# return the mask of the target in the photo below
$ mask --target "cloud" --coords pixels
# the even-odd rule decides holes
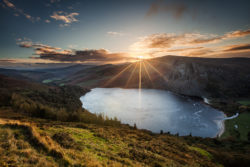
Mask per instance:
[[[88,50],[77,50],[73,52],[69,53],[65,52],[65,53],[60,52],[59,54],[58,52],[56,53],[50,52],[46,53],[42,50],[43,53],[42,54],[40,53],[38,58],[42,59],[58,61],[63,62],[90,62],[97,63],[104,62],[102,63],[109,62],[119,62],[123,60],[127,61],[130,59],[131,59],[128,54],[124,53],[111,53],[108,51],[104,49],[90,49],[92,50],[86,49]]]
[[[114,36],[124,36],[125,34],[120,32],[110,31],[106,33],[109,35]]]
[[[146,17],[150,17],[155,15],[161,12],[165,12],[170,13],[172,14],[174,18],[179,19],[183,17],[184,13],[186,13],[188,9],[186,5],[179,3],[167,2],[163,3],[165,2],[162,0],[157,0],[153,2],[150,7],[146,14]]]
[[[138,42],[134,43],[131,47],[133,49],[145,49],[170,48],[181,45],[183,46],[187,46],[203,44],[207,44],[221,42],[222,40],[226,40],[234,38],[244,37],[245,36],[250,35],[250,29],[244,31],[240,30],[230,32],[220,36],[211,34],[210,35],[195,33],[176,34],[170,33],[154,34],[140,38]]]
[[[103,49],[95,49],[75,50],[76,51],[68,50],[64,50],[58,47],[55,47],[39,43],[34,43],[30,41],[19,41],[16,43],[20,46],[18,47],[28,48],[32,48],[34,51],[34,55],[37,55],[30,58],[34,59],[38,59],[49,60],[60,62],[78,62],[83,63],[87,62],[98,63],[104,63],[111,62],[109,63],[119,62],[124,61],[122,62],[130,61],[134,59],[129,54],[125,53],[112,53],[107,50]]]
[[[78,21],[75,17],[79,15],[80,14],[75,12],[68,14],[62,11],[58,11],[60,12],[54,12],[50,17],[54,19],[59,21],[63,21],[65,23],[63,24],[59,24],[63,27],[68,26],[70,26],[68,25],[74,22],[77,22]]]
[[[250,44],[239,44],[237,45],[232,45],[224,47],[224,50],[222,51],[244,51],[249,50],[250,52]]]
[[[47,19],[45,21],[46,23],[50,23],[51,21]]]
[[[19,41],[21,42],[17,42],[18,46],[24,48],[30,48],[34,49],[35,54],[37,55],[54,54],[70,54],[73,52],[70,50],[62,50],[62,49],[58,47],[54,47],[47,45],[46,45],[39,43],[34,43],[31,41]]]
[[[244,37],[250,35],[250,29],[246,30],[238,30],[230,32],[227,33],[221,36],[210,37],[206,38],[205,38],[196,39],[190,42],[193,44],[202,44],[211,43],[220,42],[220,41],[229,39],[236,38]]]
[[[16,8],[15,5],[7,0],[3,0],[3,1],[6,5],[7,7],[15,9],[13,8]]]
[[[225,33],[225,38],[232,38],[243,37],[249,35],[250,35],[250,29],[246,29],[248,30],[238,30],[230,32],[226,34]]]
[[[168,33],[154,34],[142,37],[140,37],[138,41],[132,44],[129,49],[135,55],[141,54],[148,55],[151,57],[162,56],[168,54],[175,54],[185,56],[205,56],[224,51],[225,53],[225,49],[232,52],[232,51],[239,50],[248,49],[249,45],[236,46],[232,45],[236,48],[231,47],[229,48],[217,48],[215,47],[211,48],[203,47],[208,45],[208,44],[221,42],[227,40],[244,37],[250,35],[250,29],[246,30],[238,30],[226,33],[222,35],[191,33],[180,34]]]
[[[50,0],[50,3],[56,3],[60,2],[60,0]]]
[[[198,56],[215,57],[241,57],[239,56],[246,57],[250,57],[250,44],[238,44],[236,45],[230,45],[219,47],[208,48],[204,47],[190,48],[184,48],[182,54],[180,55],[189,56]]]
[[[14,10],[14,12],[17,12],[13,15],[18,17],[20,13],[22,15],[29,20],[33,22],[41,20],[40,19],[40,17],[34,17],[29,14],[25,13],[22,9],[18,8],[12,3],[8,0],[3,0],[4,4],[1,5],[3,5]]]

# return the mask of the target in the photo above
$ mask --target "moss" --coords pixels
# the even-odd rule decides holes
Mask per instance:
[[[198,147],[191,146],[187,147],[191,150],[193,150],[197,152],[211,160],[212,158],[213,160],[213,157],[210,153],[203,149]]]

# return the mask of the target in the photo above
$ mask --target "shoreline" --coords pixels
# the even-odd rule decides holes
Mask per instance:
[[[225,113],[223,113],[225,117],[224,116],[223,120],[221,120],[219,127],[220,125],[221,129],[217,134],[215,137],[218,137],[216,136],[221,137],[222,136],[226,129],[225,125],[225,121],[228,120],[230,120],[238,117],[239,115],[239,113],[237,113],[234,115],[230,117],[227,117]]]
[[[225,119],[227,116],[224,112],[220,111],[223,113],[224,117],[222,120],[217,122],[218,125],[219,123],[220,130],[219,131],[214,138],[219,137],[221,137],[225,131]]]

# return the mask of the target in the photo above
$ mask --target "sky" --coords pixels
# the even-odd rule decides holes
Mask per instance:
[[[139,58],[149,58],[170,55],[198,57],[250,57],[250,0],[152,0],[39,0],[0,0],[0,63],[12,62],[17,63],[87,63],[119,63],[129,61],[134,61]]]

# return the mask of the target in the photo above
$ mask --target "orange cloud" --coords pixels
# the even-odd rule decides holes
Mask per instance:
[[[6,5],[7,7],[15,9],[15,5],[7,0],[3,0],[3,1]]]
[[[211,54],[216,51],[217,51],[217,48],[213,48],[213,52],[211,49],[205,49],[204,45],[212,43],[217,43],[222,41],[231,39],[244,37],[250,35],[250,29],[246,30],[239,30],[226,33],[222,35],[205,34],[193,33],[178,34],[170,33],[154,34],[147,36],[139,38],[139,40],[130,46],[130,51],[135,54],[154,55],[162,55],[167,53],[171,53],[175,52],[177,54],[186,55],[188,56],[192,54],[195,55],[206,55]],[[196,46],[191,48],[190,47],[190,46]],[[190,51],[193,50],[193,52]],[[201,47],[203,48],[198,48]]]
[[[222,40],[226,40],[234,38],[238,38],[250,35],[250,29],[244,31],[240,30],[230,32],[220,36],[218,35],[207,35],[196,33],[176,34],[165,33],[159,34],[154,34],[140,38],[141,39],[130,47],[135,48],[147,49],[158,48],[170,48],[176,46],[188,46],[196,44],[205,44],[221,42]]]
[[[142,37],[136,42],[130,46],[130,52],[134,55],[143,55],[146,57],[152,57],[163,56],[168,54],[172,54],[186,56],[209,56],[219,54],[234,53],[235,54],[241,52],[241,53],[245,52],[249,52],[249,44],[233,45],[225,47],[220,47],[210,46],[211,48],[207,47],[207,44],[218,43],[227,40],[239,38],[244,37],[250,35],[250,29],[245,30],[238,30],[226,33],[222,35],[207,34],[193,33],[178,34],[170,33],[154,34],[147,36]]]
[[[219,42],[223,40],[229,40],[227,39],[237,38],[244,37],[250,35],[250,29],[246,30],[238,30],[227,33],[221,36],[217,36],[209,38],[201,39],[203,38],[199,39],[196,39],[191,42],[191,43],[196,44],[201,44],[212,43]]]
[[[76,12],[68,14],[62,11],[58,11],[60,12],[54,12],[53,15],[49,16],[52,18],[56,20],[62,21],[65,23],[60,25],[63,26],[69,26],[69,24],[73,23],[71,22],[76,22],[78,21],[75,17],[79,15],[79,13],[76,13]]]
[[[232,38],[243,37],[249,35],[250,35],[250,29],[246,30],[243,30],[245,31],[239,30],[235,30],[237,31],[230,32],[224,35],[226,36],[223,37],[228,38]]]
[[[225,52],[230,51],[244,51],[249,50],[250,52],[250,44],[240,44],[236,45],[233,45],[225,46],[223,50],[223,51],[227,51]]]

